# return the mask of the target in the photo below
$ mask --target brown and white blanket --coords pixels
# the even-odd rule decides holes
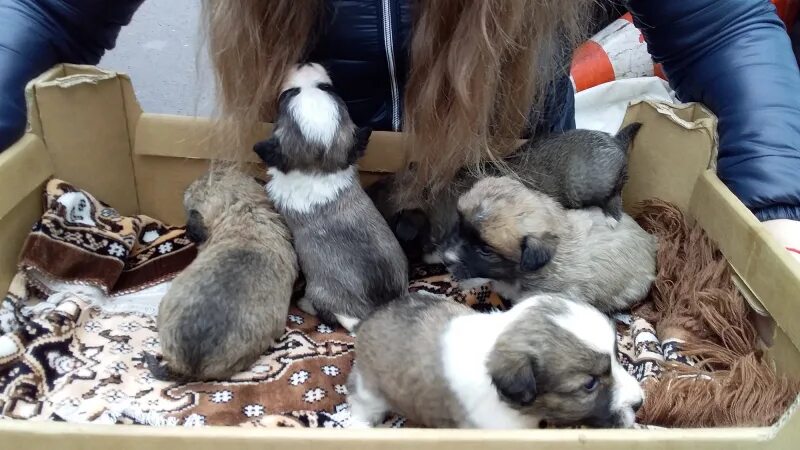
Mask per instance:
[[[179,227],[171,227],[145,216],[125,217],[90,194],[59,180],[51,180],[46,187],[46,210],[31,232],[20,257],[20,269],[0,309],[0,417],[106,423],[134,423],[152,425],[197,426],[209,425],[258,426],[342,427],[347,425],[346,379],[354,360],[354,338],[343,329],[331,327],[292,307],[283,337],[248,370],[227,381],[183,384],[155,380],[142,362],[144,352],[160,353],[156,321],[158,302],[174,276],[190,263],[197,251]],[[643,383],[660,378],[664,360],[692,364],[679,353],[679,342],[660,342],[652,324],[634,315],[618,315],[619,358],[623,365]],[[440,267],[426,266],[413,269],[410,289],[432,291],[482,311],[507,308],[509,304],[485,287],[461,292]],[[400,427],[406,423],[401,417],[389,417],[384,426]]]

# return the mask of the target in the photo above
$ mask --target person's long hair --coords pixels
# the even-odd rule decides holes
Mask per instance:
[[[430,0],[415,2],[415,17],[410,45],[410,71],[405,91],[403,126],[410,160],[418,161],[416,175],[405,190],[414,198],[425,192],[434,193],[446,185],[460,167],[474,165],[480,161],[493,160],[508,149],[540,109],[545,90],[554,78],[568,70],[569,56],[588,30],[592,0]],[[204,0],[204,16],[210,53],[222,117],[229,126],[228,142],[241,145],[257,122],[272,120],[282,79],[289,66],[301,60],[312,44],[326,0]]]

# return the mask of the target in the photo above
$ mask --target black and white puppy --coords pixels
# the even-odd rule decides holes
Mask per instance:
[[[413,263],[420,259],[430,263],[441,262],[441,254],[436,251],[445,235],[450,231],[457,220],[455,204],[459,196],[468,190],[481,178],[487,176],[502,176],[506,169],[527,186],[553,197],[565,208],[577,209],[595,206],[601,208],[607,217],[608,226],[615,227],[622,217],[622,189],[627,179],[627,166],[629,149],[642,124],[635,122],[621,129],[616,135],[594,130],[578,129],[531,139],[505,159],[503,169],[487,163],[479,175],[465,169],[459,172],[448,189],[442,192],[430,204],[413,206],[399,204],[395,193],[407,183],[406,178],[414,175],[412,170],[392,175],[381,180],[366,190],[391,226],[404,249],[410,249],[409,258]]]
[[[442,253],[444,261],[455,278],[462,280],[484,279],[491,280],[495,290],[512,301],[543,293],[562,293],[572,298],[584,301],[604,312],[625,310],[646,296],[655,277],[657,243],[655,238],[643,230],[630,216],[623,214],[617,227],[607,227],[605,214],[598,208],[575,210],[565,209],[551,197],[528,188],[518,181],[508,177],[490,178],[478,182],[458,200],[459,222],[445,242]]]
[[[348,398],[353,426],[372,426],[380,422],[388,411],[395,412],[422,426],[448,428],[537,428],[547,425],[565,426],[632,427],[636,413],[643,401],[643,392],[638,383],[616,360],[616,333],[608,318],[591,306],[554,295],[540,295],[522,301],[506,312],[483,314],[447,299],[420,292],[381,308],[359,325],[356,341],[356,361],[348,382]]]
[[[356,163],[364,153],[370,133],[369,129],[355,127],[341,98],[333,92],[331,81],[325,70],[319,64],[304,64],[296,67],[288,74],[279,101],[279,112],[272,137],[255,145],[254,150],[267,165],[270,178],[267,185],[268,194],[277,210],[284,216],[293,235],[299,262],[306,279],[306,292],[297,306],[329,323],[338,322],[350,331],[377,306],[407,293],[408,276],[407,260],[397,240],[360,185]]]

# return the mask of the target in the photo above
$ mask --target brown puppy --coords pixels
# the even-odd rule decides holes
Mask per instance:
[[[587,425],[599,427],[631,427],[634,421],[634,413],[642,404],[643,394],[639,384],[616,360],[615,331],[609,319],[591,306],[554,295],[542,295],[525,299],[506,312],[482,314],[455,302],[420,291],[380,308],[359,326],[356,339],[356,362],[347,385],[353,426],[373,426],[392,410],[414,422],[430,427],[487,428],[537,428],[546,423],[557,425]]]
[[[298,264],[290,240],[290,234],[281,217],[272,210],[263,187],[252,178],[232,168],[216,168],[191,184],[185,192],[184,203],[188,218],[187,234],[199,244],[199,255],[174,281],[160,304],[158,320],[159,336],[166,367],[160,366],[149,356],[148,363],[156,377],[198,380],[226,379],[251,365],[284,331],[293,285],[298,273]]]
[[[646,295],[655,276],[656,239],[640,228],[632,218],[624,214],[616,228],[608,227],[606,217],[600,208],[566,210],[550,196],[529,189],[519,182],[508,177],[482,179],[458,200],[459,223],[446,240],[442,254],[445,263],[455,277],[462,280],[481,279],[493,280],[494,289],[512,301],[539,293],[561,293],[587,302],[604,312],[618,311],[629,307]]]

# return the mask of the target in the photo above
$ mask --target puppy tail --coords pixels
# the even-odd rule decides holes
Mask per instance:
[[[615,136],[620,142],[626,153],[628,152],[632,143],[639,131],[642,125],[642,122],[633,122],[620,130]]]
[[[185,377],[173,373],[169,368],[166,363],[163,363],[159,358],[152,354],[148,353],[144,353],[143,361],[150,371],[154,378],[161,381],[186,381]]]

